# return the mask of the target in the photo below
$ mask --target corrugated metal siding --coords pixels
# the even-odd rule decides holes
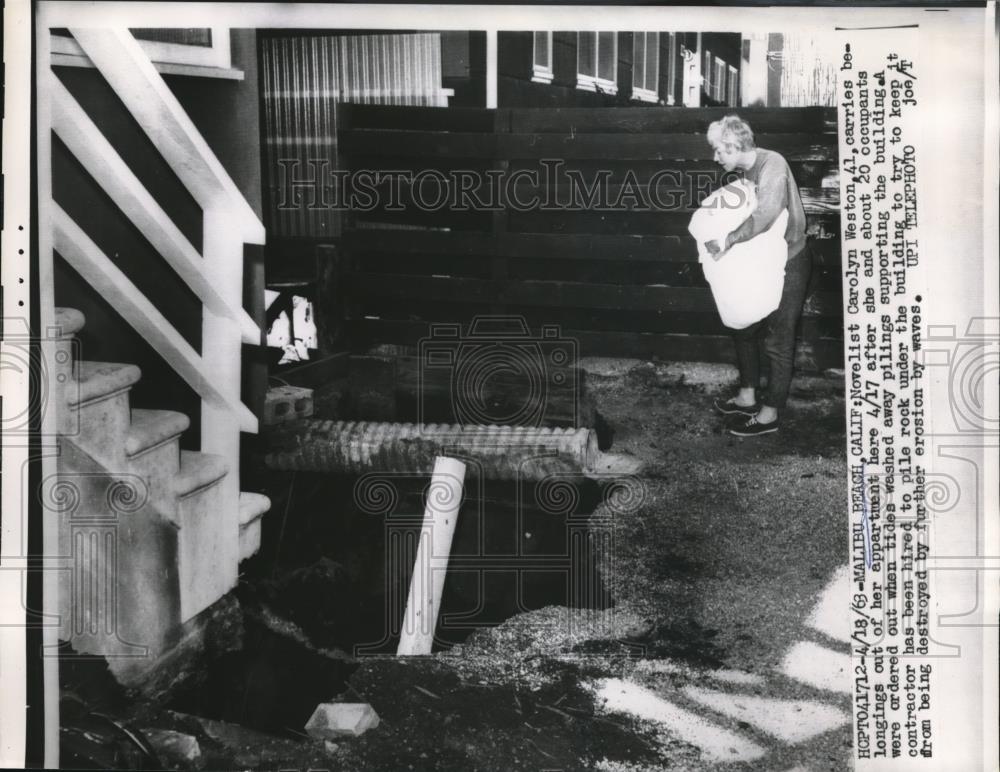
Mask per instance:
[[[309,191],[302,189],[297,199],[292,197],[285,175],[293,172],[296,180],[310,179],[336,168],[336,102],[376,104],[447,106],[447,93],[442,88],[440,34],[432,33],[345,36],[294,36],[262,39],[264,124],[263,130],[268,200],[266,223],[272,237],[283,238],[338,236],[339,218]]]
[[[784,34],[784,47],[778,54],[783,62],[780,72],[780,107],[833,106],[835,102],[838,64],[841,54],[830,38],[812,38],[791,34]]]

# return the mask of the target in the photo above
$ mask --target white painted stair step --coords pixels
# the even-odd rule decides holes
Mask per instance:
[[[77,413],[70,414],[68,402],[70,397],[78,393],[77,383],[74,377],[75,360],[74,351],[74,335],[85,325],[85,316],[77,310],[69,308],[55,308],[55,327],[46,334],[53,340],[53,346],[44,356],[52,358],[47,362],[50,372],[48,382],[51,398],[56,408],[59,434],[77,435]]]
[[[181,434],[189,428],[190,420],[187,415],[175,411],[163,410],[139,409],[133,408],[131,412],[131,424],[128,431],[125,446],[126,454],[133,465],[141,461],[154,462],[153,470],[169,474],[179,471],[179,448],[177,442]],[[155,455],[155,459],[148,458]]]
[[[174,492],[180,498],[190,496],[217,483],[226,476],[229,470],[226,460],[221,456],[193,451],[181,450],[180,455],[180,469],[174,481]]]
[[[70,404],[80,405],[116,395],[131,388],[141,377],[141,370],[133,364],[89,361],[80,361],[77,367],[77,379],[79,392]]]
[[[219,455],[181,450],[180,472],[174,478],[176,505],[173,514],[178,528],[178,576],[180,589],[181,621],[186,621],[213,603],[236,584],[238,559],[234,553],[233,533],[220,526],[220,520],[225,518],[226,499],[224,486],[219,484],[229,472],[227,461]]]
[[[250,492],[241,492],[239,500],[239,529],[240,561],[245,560],[255,554],[260,549],[261,539],[261,521],[263,516],[271,507],[270,499],[262,494]]]
[[[110,472],[124,472],[126,467],[125,440],[131,422],[129,392],[132,386],[141,379],[141,371],[134,364],[82,361],[77,364],[77,380],[67,389],[68,411],[66,434],[96,459],[100,460]]]
[[[83,328],[85,324],[85,317],[83,313],[76,309],[61,307],[56,307],[54,310],[56,332],[54,333],[53,337],[66,338],[72,336]]]
[[[241,525],[247,525],[263,516],[271,508],[271,501],[266,495],[258,493],[244,491],[240,493],[239,504],[239,521]]]

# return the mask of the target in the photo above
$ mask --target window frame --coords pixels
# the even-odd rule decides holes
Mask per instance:
[[[553,35],[552,31],[534,31],[532,39],[532,75],[531,80],[534,82],[549,84],[553,81],[554,76],[553,65]],[[536,37],[538,34],[547,35],[547,46],[548,56],[546,65],[535,61],[536,44],[535,46]]]
[[[717,102],[722,103],[724,98],[726,71],[727,63],[720,57],[715,56],[713,59],[711,90],[711,96]],[[715,77],[718,73],[722,77]]]
[[[600,63],[600,31],[588,32],[577,32],[577,77],[576,88],[581,90],[604,93],[613,95],[618,93],[618,86],[617,81],[600,78],[598,74]],[[580,35],[594,35],[594,76],[581,72],[580,61],[581,50]],[[618,32],[611,32],[612,38],[612,60],[617,75],[618,49]]]
[[[732,65],[728,65],[727,86],[727,101],[731,107],[739,107],[739,71]]]
[[[633,32],[632,98],[642,101],[655,103],[659,103],[659,71],[660,61],[659,54],[660,32]],[[654,81],[652,89],[648,88],[649,83],[648,72],[646,64],[650,41],[649,36],[653,36],[653,49],[655,56],[653,69]],[[642,42],[642,53],[644,85],[636,86],[636,63],[638,59],[637,50],[640,38]]]
[[[230,29],[226,27],[210,27],[212,46],[202,46],[135,39],[154,64],[161,65],[223,70],[230,70],[232,66],[230,42]],[[73,38],[55,35],[50,35],[52,54],[67,57],[77,57],[90,62],[82,48]]]
[[[676,33],[668,32],[668,63],[666,76],[667,82],[665,93],[665,105],[672,106],[676,104],[675,94],[675,88],[677,61],[678,55]]]
[[[702,92],[711,97],[713,66],[712,68],[713,56],[710,49],[705,48],[701,52]]]

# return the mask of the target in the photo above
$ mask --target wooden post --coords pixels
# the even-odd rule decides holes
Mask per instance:
[[[57,79],[51,69],[51,39],[48,24],[40,23],[36,29],[36,58],[38,95],[36,112],[38,235],[38,329],[31,332],[39,336],[39,352],[43,362],[54,363],[54,342],[48,337],[55,324],[55,301],[52,214],[52,107],[49,96],[52,92],[50,84]],[[62,605],[59,571],[52,564],[59,554],[60,513],[42,505],[42,544],[44,569],[42,579],[42,606],[47,622],[42,628],[43,716],[43,767],[58,768],[60,755],[59,662],[59,633],[69,627],[57,623]],[[42,481],[57,474],[57,418],[55,405],[43,405],[40,417],[40,471]],[[3,535],[4,546],[10,545],[9,554],[17,554],[19,545],[28,545],[28,535],[23,533],[23,540],[10,538],[15,534],[8,532]],[[21,744],[7,715],[4,738],[10,737],[14,748]],[[24,694],[25,683],[16,681],[16,674],[10,689],[14,701]],[[31,320],[30,294],[22,312]],[[27,512],[21,512],[21,523],[28,523]],[[49,383],[49,394],[57,393],[54,383]],[[6,171],[17,175],[17,165]],[[15,469],[16,465],[4,463],[4,468]],[[21,704],[15,706],[18,713],[24,712]],[[11,104],[18,105],[16,91]],[[25,763],[30,764],[32,759],[26,755]],[[18,573],[7,572],[21,580]],[[4,525],[8,526],[9,518],[4,518]],[[21,592],[17,590],[15,597],[20,598]],[[17,154],[4,154],[16,158]],[[15,674],[21,666],[14,667]]]
[[[456,459],[441,456],[436,458],[431,484],[428,491],[423,522],[397,654],[401,656],[431,654],[453,537],[461,504],[466,466]]]
[[[240,440],[239,419],[226,406],[210,404],[203,399],[201,413],[201,451],[225,457],[230,471],[220,484],[224,489],[222,511],[212,514],[217,522],[214,554],[215,564],[211,586],[182,587],[182,622],[187,620],[220,598],[236,584],[239,559],[239,521],[238,517]],[[232,230],[233,214],[226,207],[204,211],[203,250],[206,277],[231,308],[242,308],[243,243]],[[241,334],[235,320],[214,314],[208,307],[203,307],[201,356],[217,388],[232,404],[240,402],[241,370]]]
[[[498,48],[498,33],[495,29],[486,31],[486,93],[485,108],[490,109],[497,108],[498,88],[498,68],[497,64]]]
[[[499,251],[493,250],[491,254],[490,263],[490,277],[494,284],[494,292],[498,291],[501,284],[509,278],[508,256]],[[508,232],[509,220],[509,207],[505,205],[502,209],[493,212],[491,225],[495,244],[500,244],[503,236]],[[493,132],[495,137],[501,134],[509,134],[511,130],[510,109],[499,109],[494,111]],[[510,168],[510,159],[506,157],[496,157],[494,161],[494,168],[502,172],[502,179],[506,179]],[[502,303],[490,302],[490,313],[496,315],[503,315],[506,311],[506,304]],[[453,399],[458,395],[452,395]]]
[[[346,321],[350,318],[357,318],[356,309],[348,307],[348,301],[344,286],[346,271],[343,266],[344,261],[339,242],[332,244],[320,244],[316,248],[315,292],[313,293],[314,317],[317,329],[318,352],[321,358],[348,347],[346,336]]]

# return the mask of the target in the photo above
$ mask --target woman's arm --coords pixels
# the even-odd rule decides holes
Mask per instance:
[[[788,177],[786,165],[779,162],[771,161],[763,166],[757,190],[757,206],[753,213],[739,226],[726,236],[724,251],[735,244],[747,241],[769,229],[788,205],[787,196]]]

